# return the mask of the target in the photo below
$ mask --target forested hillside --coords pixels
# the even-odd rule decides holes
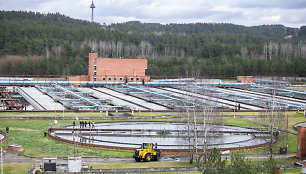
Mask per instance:
[[[45,14],[21,11],[0,11],[0,74],[4,75],[25,74],[35,75],[40,74],[65,74],[69,75],[76,74],[87,74],[88,54],[93,48],[101,57],[124,58],[145,58],[149,60],[148,74],[155,76],[184,76],[196,72],[202,76],[231,77],[238,75],[266,75],[289,76],[306,76],[306,27],[296,28],[291,28],[280,25],[271,25],[248,27],[231,24],[205,24],[201,23],[191,24],[151,24],[135,22],[107,25],[102,25],[81,20],[77,20],[60,14]]]
[[[165,32],[180,33],[192,34],[193,33],[203,33],[210,34],[214,33],[235,34],[242,34],[262,36],[273,37],[284,37],[289,35],[293,35],[294,37],[298,37],[299,28],[294,28],[286,27],[282,25],[265,25],[248,27],[240,25],[229,24],[207,23],[184,24],[168,24],[164,25],[156,23],[142,23],[138,21],[132,21],[127,23],[119,24],[115,24],[118,26],[122,26],[132,28],[138,28],[144,30]]]

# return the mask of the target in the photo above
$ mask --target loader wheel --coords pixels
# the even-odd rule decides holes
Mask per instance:
[[[149,153],[148,152],[145,156],[145,160],[144,158],[145,162],[147,162],[151,161],[151,154]]]
[[[154,156],[152,157],[152,161],[158,161],[159,159],[159,155]]]
[[[141,158],[135,158],[136,163],[137,162],[140,162],[141,160]]]

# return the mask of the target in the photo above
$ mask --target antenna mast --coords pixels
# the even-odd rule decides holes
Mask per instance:
[[[95,21],[93,19],[93,15],[95,6],[93,2],[93,0],[92,1],[92,3],[90,7],[92,10],[91,22]]]

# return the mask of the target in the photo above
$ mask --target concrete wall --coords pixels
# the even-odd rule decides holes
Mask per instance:
[[[68,79],[66,80],[71,81],[88,81],[89,80],[88,76],[68,76]]]

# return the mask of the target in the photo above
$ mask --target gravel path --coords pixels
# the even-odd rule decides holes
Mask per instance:
[[[33,158],[25,157],[21,155],[17,152],[5,151],[4,154],[3,159],[3,163],[30,163],[34,162],[38,163],[43,161],[43,158]],[[130,158],[98,158],[94,157],[96,158],[82,158],[83,162],[88,163],[107,163],[126,162],[135,162],[135,161],[132,157]],[[188,157],[169,157],[165,156],[160,160],[163,161],[188,161]],[[247,159],[265,159],[269,157],[269,155],[267,154],[251,154],[249,155],[245,155]],[[273,158],[287,158],[295,156],[297,154],[277,154],[273,156],[275,157]],[[67,158],[58,158],[58,163],[67,163]],[[231,157],[228,155],[224,155],[221,157],[229,159]]]

